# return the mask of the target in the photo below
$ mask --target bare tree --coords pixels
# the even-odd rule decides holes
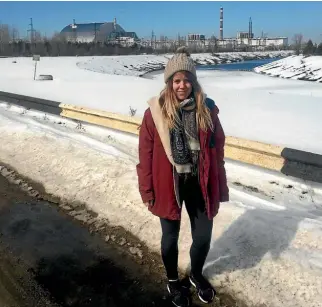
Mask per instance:
[[[67,40],[65,35],[58,32],[54,32],[51,38],[52,41],[60,42],[65,43],[67,43]]]
[[[299,34],[295,34],[293,38],[294,45],[294,49],[295,49],[297,55],[299,55],[300,51],[302,46],[303,36],[300,32]]]
[[[213,35],[212,35],[209,40],[209,43],[208,48],[209,52],[213,53],[217,51],[217,38]]]
[[[10,39],[10,37],[9,26],[6,24],[1,24],[0,27],[0,41],[3,43],[9,43]]]
[[[38,31],[34,31],[34,42],[38,42],[42,41],[42,36],[40,32]]]
[[[11,39],[13,42],[18,41],[19,41],[19,32],[17,28],[16,27],[12,27],[11,32]]]
[[[10,37],[9,26],[6,24],[0,24],[0,54],[6,53],[5,52],[5,51],[8,46],[10,41]]]

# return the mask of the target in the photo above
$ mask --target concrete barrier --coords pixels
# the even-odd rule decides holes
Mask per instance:
[[[0,101],[11,104],[25,107],[26,108],[40,111],[56,115],[60,115],[62,111],[60,107],[59,108],[60,103],[59,102],[42,99],[21,95],[10,93],[0,91]]]
[[[303,179],[322,183],[322,155],[312,153],[284,147],[228,136],[226,137],[225,157],[231,159],[254,165],[283,173],[283,174]],[[0,92],[0,100],[9,103],[29,108],[62,116],[68,118],[101,126],[137,135],[139,134],[139,129],[142,119],[137,117],[133,117],[114,113],[86,108],[47,100],[4,92]]]
[[[86,122],[125,132],[134,134],[139,135],[139,129],[142,119],[137,117],[133,117],[109,112],[91,109],[86,108],[67,104],[60,104],[60,107],[62,110],[61,116]]]

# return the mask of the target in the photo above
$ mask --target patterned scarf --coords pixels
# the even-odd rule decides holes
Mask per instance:
[[[179,174],[185,173],[186,174],[190,173],[195,177],[198,173],[198,162],[200,147],[197,124],[196,119],[196,104],[194,98],[188,98],[180,103],[180,106],[178,114],[178,118],[173,129],[170,129],[170,143],[173,159],[176,165],[176,169]]]

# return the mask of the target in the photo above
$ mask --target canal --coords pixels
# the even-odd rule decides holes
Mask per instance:
[[[281,58],[270,58],[268,59],[264,59],[248,60],[239,62],[222,64],[212,65],[201,65],[197,66],[197,70],[214,70],[235,71],[251,71],[255,68],[278,60]]]
[[[219,64],[203,65],[197,65],[196,68],[199,71],[212,71],[216,70],[227,71],[253,71],[254,68],[263,65],[279,60],[281,59],[279,58],[270,58],[266,59],[246,60],[244,61],[232,63]],[[154,79],[161,75],[161,73],[162,75],[164,70],[156,70],[158,71],[153,71],[145,74],[141,77],[149,79]]]

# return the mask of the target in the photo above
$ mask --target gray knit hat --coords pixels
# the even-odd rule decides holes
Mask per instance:
[[[187,49],[183,46],[178,48],[175,55],[169,60],[165,68],[164,75],[164,80],[166,84],[167,82],[171,76],[173,76],[176,72],[183,71],[187,71],[191,73],[197,78],[195,65],[193,60],[190,56],[190,54]]]

